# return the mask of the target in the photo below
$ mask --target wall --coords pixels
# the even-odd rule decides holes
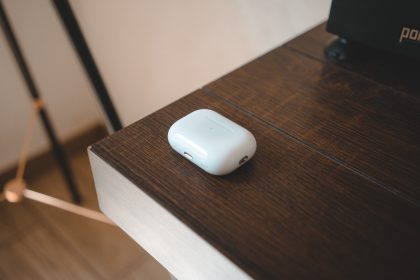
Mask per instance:
[[[277,46],[325,19],[328,15],[330,0],[211,0],[146,1],[134,0],[70,0],[80,24],[124,125],[131,123],[185,95]],[[101,119],[101,114],[92,90],[50,2],[46,0],[3,0],[17,34],[61,139],[65,139]],[[0,126],[0,171],[16,162],[25,125],[30,109],[28,94],[4,38],[0,35],[0,107],[1,111]],[[38,125],[31,153],[40,152],[48,146],[42,130]]]
[[[63,30],[54,10],[49,1],[43,0],[3,0],[3,4],[7,12],[13,28],[38,86],[57,132],[60,139],[64,140],[78,133],[101,120],[101,113],[92,89]],[[0,172],[16,164],[27,122],[32,110],[29,95],[3,33],[0,32],[0,168]],[[38,121],[31,150],[32,155],[43,151],[48,148],[48,142],[42,127]]]
[[[105,79],[124,124],[133,122],[249,61],[286,41],[328,17],[330,0],[200,0],[184,0],[172,1],[156,0],[152,1],[130,0],[117,1],[109,0],[98,1],[94,0],[70,0]]]

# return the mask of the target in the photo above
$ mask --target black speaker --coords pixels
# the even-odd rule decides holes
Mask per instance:
[[[342,46],[348,44],[356,44],[359,46],[367,46],[396,54],[412,57],[420,60],[420,0],[333,0],[327,25],[327,31],[337,35],[341,38],[335,45],[332,45],[333,51],[348,49],[348,46]],[[326,51],[328,56],[328,48]]]

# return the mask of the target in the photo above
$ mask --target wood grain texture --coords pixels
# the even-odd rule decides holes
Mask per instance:
[[[1,247],[10,243],[12,239],[16,238],[20,233],[38,221],[36,215],[27,209],[21,204],[11,204],[4,202],[0,203],[0,251]]]
[[[4,249],[0,250],[0,278],[3,279],[98,279],[96,272],[89,267],[81,258],[75,258],[75,251],[65,243],[60,241],[55,235],[40,225],[35,225],[27,233],[20,237],[21,241],[17,243],[10,243],[11,248],[7,250]]]
[[[348,168],[315,150],[271,123],[260,120],[273,113],[259,101],[253,104],[265,108],[258,118],[248,112],[252,102],[244,103],[245,109],[239,109],[226,102],[227,96],[220,98],[211,93],[197,91],[92,146],[92,151],[240,267],[251,276],[257,279],[302,279],[314,278],[337,279],[394,279],[399,278],[414,279],[419,277],[420,219],[419,208]],[[219,112],[248,129],[255,135],[258,145],[257,152],[252,160],[230,175],[218,177],[207,174],[171,150],[167,142],[167,131],[173,122],[192,111],[200,108],[208,108]],[[289,110],[305,112],[308,103],[303,93],[290,99],[302,99],[302,103],[289,103]],[[296,92],[311,89],[293,79]],[[261,91],[261,100],[274,104],[269,94]],[[329,117],[333,119],[337,104],[331,100]],[[278,85],[265,83],[261,75],[260,82],[265,84],[267,93]],[[232,84],[230,93],[234,96],[240,94]],[[301,77],[307,75],[296,65],[296,71]],[[252,91],[252,83],[247,83],[243,90]],[[336,122],[345,121],[345,116],[338,114]],[[318,96],[320,105],[327,96]],[[269,63],[258,59],[257,64]],[[315,111],[306,111],[309,117]],[[313,71],[306,67],[305,72]],[[362,156],[356,153],[353,157]]]
[[[315,151],[328,157],[349,169],[382,186],[389,191],[420,207],[420,100],[408,94],[402,94],[391,87],[385,87],[370,79],[365,78],[353,72],[345,70],[331,62],[324,63],[284,47],[280,47],[272,52],[252,62],[205,87],[206,91],[224,99],[236,106],[289,135]],[[311,36],[306,34],[301,37]]]
[[[300,35],[286,44],[282,47],[292,49],[303,55],[316,59],[324,63],[333,65],[357,74],[361,77],[370,79],[383,86],[390,87],[402,94],[407,94],[412,97],[418,99],[420,98],[420,84],[419,80],[420,74],[420,62],[410,58],[406,58],[367,47],[364,47],[363,52],[358,53],[359,57],[353,61],[343,62],[331,62],[324,56],[324,50],[328,45],[336,36],[326,32],[326,24],[323,23],[301,36]]]
[[[118,277],[118,279],[123,280],[141,280],[145,279],[150,280],[160,280],[167,279],[169,280],[168,273],[165,269],[152,259],[148,259],[142,266],[136,266],[132,268],[134,269],[127,272],[127,273],[122,275]]]

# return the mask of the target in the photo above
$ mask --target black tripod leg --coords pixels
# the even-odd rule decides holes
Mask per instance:
[[[76,186],[72,173],[62,147],[57,138],[46,111],[41,105],[39,110],[39,114],[56,158],[60,166],[63,175],[67,183],[71,195],[74,202],[79,203],[81,202],[81,198]],[[3,31],[7,39],[26,84],[33,100],[35,105],[40,100],[40,96],[30,72],[9,22],[1,0],[0,1],[0,20]]]
[[[67,183],[68,189],[71,195],[73,202],[79,204],[81,201],[81,197],[79,192],[76,186],[73,175],[66,156],[61,145],[58,140],[55,133],[53,128],[49,120],[46,110],[44,108],[40,108],[39,114],[48,137],[56,159],[60,166],[60,169],[63,176]]]
[[[122,128],[122,124],[117,113],[107,89],[98,69],[88,46],[68,0],[52,0],[53,3],[67,33],[74,47],[95,91],[110,124],[114,132]]]

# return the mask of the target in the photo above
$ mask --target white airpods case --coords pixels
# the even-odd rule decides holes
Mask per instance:
[[[193,112],[175,122],[170,128],[168,134],[168,140],[171,147],[177,152],[207,172],[214,175],[224,175],[233,171],[247,161],[252,158],[256,150],[256,141],[254,136],[246,129],[223,116],[209,109],[201,109]]]

